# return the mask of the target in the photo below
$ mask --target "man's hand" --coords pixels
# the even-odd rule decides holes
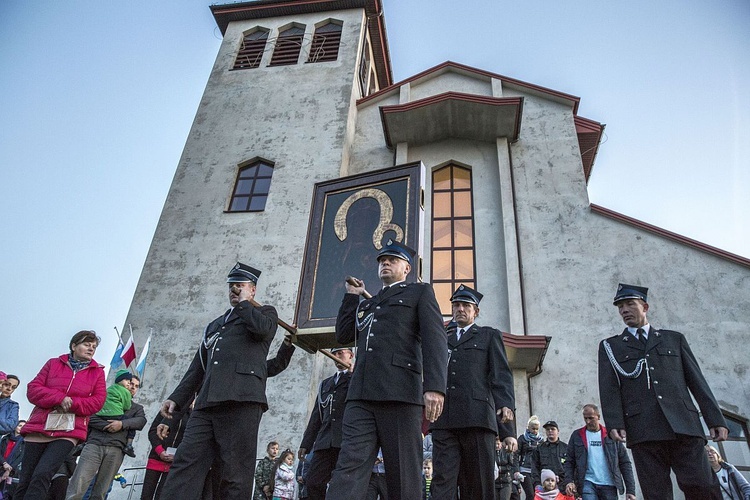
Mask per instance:
[[[164,418],[171,419],[176,408],[176,404],[174,401],[167,399],[162,404],[160,409],[160,413]]]
[[[626,440],[626,431],[623,429],[611,429],[609,432],[609,437],[615,441],[621,442],[625,442]]]
[[[165,451],[162,451],[159,455],[160,459],[165,462],[170,463],[172,463],[174,459],[174,456],[170,454]]]
[[[298,458],[300,461],[304,461],[307,453],[307,450],[304,448],[299,448],[298,453]]]
[[[443,411],[444,395],[434,391],[428,391],[424,393],[425,417],[429,422],[434,422],[439,418]]]
[[[351,294],[362,295],[365,291],[365,285],[363,281],[359,279],[351,277],[345,281],[346,292]],[[356,286],[349,283],[349,281],[356,283]]]
[[[169,435],[169,426],[165,424],[160,424],[157,426],[156,433],[158,438],[162,440],[165,440]]]
[[[728,429],[721,426],[716,426],[718,427],[713,427],[709,429],[711,439],[715,442],[725,441],[728,436]]]
[[[497,410],[496,414],[501,417],[501,423],[506,423],[510,422],[514,420],[514,415],[513,410],[507,407],[502,407],[501,409]]]
[[[70,409],[72,405],[72,399],[68,396],[66,396],[61,402],[58,406],[62,412],[68,412]]]
[[[503,446],[508,453],[512,453],[517,451],[518,449],[518,445],[517,441],[515,437],[510,436],[503,439]]]
[[[107,420],[109,423],[102,429],[104,430],[111,433],[115,433],[120,431],[124,428],[123,427],[122,421],[118,420]]]
[[[565,490],[565,494],[569,496],[575,496],[576,494],[576,487],[574,483],[571,482],[566,485]]]

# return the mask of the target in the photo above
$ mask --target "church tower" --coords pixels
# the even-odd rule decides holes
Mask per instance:
[[[187,368],[198,345],[205,325],[228,308],[225,275],[237,260],[262,270],[256,300],[276,307],[280,318],[292,323],[308,224],[312,187],[316,182],[346,175],[356,119],[356,101],[392,83],[381,0],[306,1],[262,0],[210,7],[224,38],[198,109],[164,207],[125,323],[132,326],[137,344],[142,346],[151,330],[153,335],[144,389],[139,397],[150,417],[156,413],[158,404],[170,394]],[[270,410],[264,416],[259,440],[275,440],[296,450],[308,416],[308,395],[315,392],[319,378],[334,369],[332,362],[297,349],[288,370],[268,382]],[[280,328],[270,352],[272,356],[285,333]],[[139,440],[139,449],[145,453],[146,440]]]

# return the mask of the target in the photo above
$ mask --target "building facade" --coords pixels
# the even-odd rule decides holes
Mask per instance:
[[[735,439],[724,448],[727,461],[750,468],[747,428],[750,415],[750,360],[745,350],[750,319],[750,261],[590,204],[586,187],[604,126],[578,115],[578,97],[449,61],[395,84],[392,79],[384,14],[379,0],[260,1],[212,6],[223,40],[175,175],[126,320],[141,346],[153,328],[148,384],[138,397],[152,416],[188,367],[206,324],[227,309],[225,275],[237,259],[262,270],[256,301],[272,304],[289,324],[295,316],[315,184],[414,162],[423,165],[422,280],[432,282],[446,314],[450,289],[464,282],[485,293],[479,322],[511,334],[506,339],[514,371],[519,433],[532,413],[559,422],[563,439],[581,425],[580,406],[598,400],[596,356],[599,341],[622,330],[622,324],[611,301],[618,281],[650,287],[651,324],[685,332],[718,400],[735,427]],[[298,349],[286,371],[268,381],[269,410],[262,419],[260,451],[270,439],[297,450],[319,381],[335,369],[327,358]],[[145,455],[148,445],[144,435],[137,442],[140,457]],[[271,355],[284,335],[280,328]]]

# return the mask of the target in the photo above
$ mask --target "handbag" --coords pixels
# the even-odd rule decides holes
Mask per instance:
[[[53,411],[48,414],[44,429],[46,431],[72,431],[75,427],[75,414],[55,411]]]

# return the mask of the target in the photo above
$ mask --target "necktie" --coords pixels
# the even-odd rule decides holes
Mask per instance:
[[[337,384],[339,380],[341,373],[339,370],[335,376],[334,383],[335,384]]]
[[[647,340],[646,335],[644,329],[640,328],[638,328],[636,332],[638,337],[638,340],[645,346]]]
[[[457,340],[460,340],[461,336],[464,334],[465,330],[462,328],[457,331]]]

